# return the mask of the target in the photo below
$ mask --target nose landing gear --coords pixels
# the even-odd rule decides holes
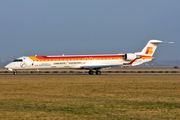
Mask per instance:
[[[16,75],[18,73],[15,71],[13,71],[13,75]]]
[[[94,73],[94,71],[90,70],[89,69],[89,73],[88,71],[89,75],[93,75]],[[96,73],[95,71],[96,75],[100,75],[101,73],[101,71],[97,70],[96,69]]]

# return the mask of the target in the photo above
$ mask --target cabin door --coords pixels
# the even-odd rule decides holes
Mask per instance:
[[[27,67],[31,67],[32,65],[32,60],[30,58],[26,58],[26,61]]]

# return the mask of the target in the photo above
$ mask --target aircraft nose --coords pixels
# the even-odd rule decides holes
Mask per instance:
[[[9,65],[6,65],[5,68],[8,68]]]
[[[11,63],[10,63],[6,65],[5,68],[10,68],[11,67]]]

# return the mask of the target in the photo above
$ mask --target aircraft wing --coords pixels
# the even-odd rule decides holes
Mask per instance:
[[[121,66],[124,64],[119,64],[117,65],[107,65],[93,66],[85,66],[81,68],[83,69],[97,69],[108,68]]]

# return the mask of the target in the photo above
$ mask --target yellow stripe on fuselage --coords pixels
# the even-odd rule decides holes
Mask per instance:
[[[39,60],[44,61],[80,61],[95,60],[118,60],[118,59],[122,60],[125,58],[121,57],[103,57],[99,56],[98,58],[98,56],[94,57],[82,57],[84,56],[80,57],[74,56],[70,58],[66,57],[46,57],[46,58],[39,56],[38,57],[34,56],[29,56],[30,59],[34,61],[41,61]]]

